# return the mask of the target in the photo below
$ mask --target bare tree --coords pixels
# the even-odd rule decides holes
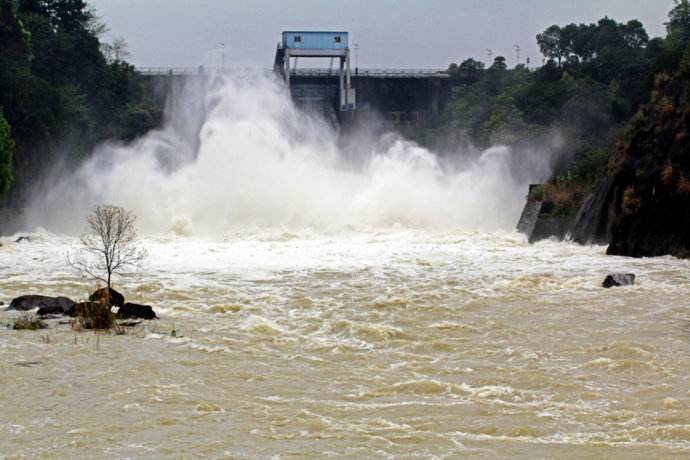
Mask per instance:
[[[87,218],[87,231],[81,236],[80,241],[82,246],[76,254],[68,255],[68,263],[83,275],[105,282],[110,289],[111,285],[111,279],[114,274],[126,272],[132,270],[138,270],[147,254],[145,250],[137,247],[134,243],[137,237],[135,225],[135,215],[121,207],[109,205],[97,206]]]
[[[123,37],[115,37],[112,42],[103,42],[101,45],[101,51],[108,63],[114,63],[126,60],[130,58],[131,54],[129,51],[129,47],[126,41]]]

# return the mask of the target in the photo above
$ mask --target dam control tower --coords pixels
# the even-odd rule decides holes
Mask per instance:
[[[301,105],[309,108],[326,112],[336,109],[340,112],[353,112],[356,108],[356,92],[352,85],[351,76],[350,53],[348,42],[348,33],[341,31],[284,31],[280,42],[277,47],[274,65],[274,71],[283,78],[292,97]],[[327,69],[304,69],[299,75],[307,75],[311,72],[322,72],[326,70],[329,77],[338,76],[338,84],[336,88],[331,84],[320,84],[316,82],[295,84],[294,77],[298,75],[297,65],[299,58],[330,58],[331,66]],[[332,68],[335,59],[338,63],[337,70]],[[332,100],[336,100],[337,107],[332,107]]]

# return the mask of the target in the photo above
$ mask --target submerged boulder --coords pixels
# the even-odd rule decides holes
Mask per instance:
[[[111,288],[106,287],[97,290],[89,296],[89,301],[94,302],[100,302],[111,307],[121,307],[125,304],[125,300],[123,295],[115,290]]]
[[[54,311],[62,310],[63,312],[73,307],[75,303],[73,300],[65,297],[54,297],[39,295],[26,295],[13,299],[7,310],[27,311],[35,308],[44,309],[50,309]]]
[[[635,279],[635,274],[611,274],[607,276],[602,284],[602,287],[607,288],[634,285]]]
[[[154,311],[151,306],[146,305],[142,305],[128,302],[118,309],[117,317],[121,319],[143,319],[147,320],[158,319]]]

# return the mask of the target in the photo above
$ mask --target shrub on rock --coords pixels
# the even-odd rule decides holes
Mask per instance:
[[[97,290],[89,296],[89,301],[94,302],[100,302],[111,307],[121,307],[125,304],[125,300],[123,295],[115,290],[111,288],[106,287]]]
[[[79,325],[84,329],[109,329],[113,327],[114,323],[114,316],[107,305],[99,302],[83,302],[75,304],[74,308],[66,313],[70,316],[78,318]]]

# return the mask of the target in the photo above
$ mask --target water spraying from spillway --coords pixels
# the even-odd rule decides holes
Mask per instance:
[[[440,160],[437,155],[392,133],[376,136],[352,133],[344,141],[327,122],[296,109],[280,82],[257,75],[250,78],[217,78],[204,89],[183,91],[169,102],[165,126],[130,144],[107,143],[99,147],[91,158],[35,196],[26,212],[27,224],[57,231],[79,232],[85,214],[99,203],[116,204],[136,212],[140,228],[147,233],[173,232],[193,234],[217,234],[234,227],[306,227],[321,228],[409,226],[492,230],[513,228],[518,217],[528,183],[545,179],[549,175],[553,156],[548,147],[516,150],[500,145],[479,153],[457,152]]]

